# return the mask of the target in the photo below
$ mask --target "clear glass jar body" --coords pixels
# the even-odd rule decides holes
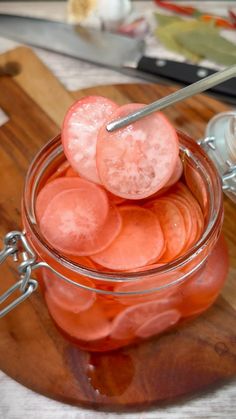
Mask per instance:
[[[23,222],[27,237],[39,260],[46,262],[38,276],[47,307],[52,318],[59,329],[67,338],[78,344],[80,348],[92,351],[107,351],[138,342],[162,334],[186,320],[203,312],[213,303],[219,294],[227,277],[228,265],[227,249],[221,233],[223,218],[223,210],[221,181],[213,164],[196,143],[184,134],[180,133],[181,155],[185,170],[186,183],[191,185],[192,192],[200,203],[205,220],[204,232],[198,242],[183,255],[174,261],[158,268],[129,273],[119,272],[106,272],[89,267],[68,259],[51,247],[42,236],[34,212],[35,200],[39,191],[48,179],[65,160],[60,143],[60,137],[56,138],[46,145],[36,157],[29,170],[26,182],[23,201]]]

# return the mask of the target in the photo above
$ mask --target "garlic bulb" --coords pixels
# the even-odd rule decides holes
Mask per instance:
[[[124,19],[125,19],[130,12],[131,10],[131,4],[130,0],[97,0],[97,14],[105,25],[110,22],[117,23],[115,22],[120,23]]]

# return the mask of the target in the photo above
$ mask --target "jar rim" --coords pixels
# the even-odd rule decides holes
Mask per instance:
[[[180,148],[190,159],[196,163],[209,174],[207,184],[211,207],[215,206],[211,210],[211,216],[206,226],[203,234],[194,246],[181,256],[163,266],[138,272],[103,272],[91,269],[74,262],[54,249],[43,237],[40,232],[35,215],[34,208],[36,193],[38,184],[43,172],[45,160],[51,161],[57,155],[62,154],[62,147],[60,143],[60,134],[49,141],[38,153],[33,160],[27,172],[23,196],[23,208],[25,217],[31,233],[43,249],[49,256],[53,260],[69,270],[96,280],[101,282],[106,281],[117,283],[126,283],[159,274],[167,274],[183,267],[203,251],[211,238],[221,225],[223,213],[223,201],[220,177],[213,163],[197,143],[187,135],[181,131],[177,130],[178,135],[181,143]],[[78,282],[71,280],[50,266],[51,270],[62,278],[75,285],[79,286]],[[170,283],[155,289],[158,290],[175,283],[175,281],[170,281]],[[43,262],[41,266],[49,267],[49,264]],[[41,167],[41,173],[38,172]],[[191,271],[187,276],[193,272]],[[186,275],[182,277],[185,279]]]

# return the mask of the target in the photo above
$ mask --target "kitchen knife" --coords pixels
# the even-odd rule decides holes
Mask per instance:
[[[195,82],[206,76],[214,73],[216,71],[205,68],[185,63],[144,56],[145,44],[143,40],[130,38],[128,37],[108,32],[85,28],[78,25],[72,25],[64,23],[35,18],[3,14],[0,14],[0,35],[12,39],[38,47],[50,50],[103,66],[115,69],[122,69],[131,68],[136,70],[140,76],[145,78],[145,74],[156,76],[184,84],[190,84]],[[229,100],[236,99],[236,77],[210,89],[212,92],[226,96]]]

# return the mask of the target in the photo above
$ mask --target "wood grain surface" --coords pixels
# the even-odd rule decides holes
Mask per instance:
[[[197,319],[173,332],[138,346],[106,354],[95,355],[84,352],[68,342],[58,333],[51,321],[39,291],[35,293],[30,299],[0,321],[0,368],[7,374],[31,389],[55,399],[69,403],[104,409],[119,409],[139,408],[174,400],[208,390],[213,387],[222,385],[226,380],[234,380],[236,375],[236,293],[235,289],[236,277],[236,231],[235,224],[236,208],[229,200],[225,198],[225,218],[224,229],[230,252],[230,274],[222,295],[211,309]],[[100,94],[111,98],[120,103],[139,102],[148,103],[173,91],[174,87],[155,85],[125,85],[96,87],[69,94],[42,64],[28,48],[19,48],[0,57],[0,106],[9,117],[9,121],[0,128],[0,205],[1,223],[0,232],[1,238],[7,231],[20,228],[20,203],[25,175],[29,164],[33,156],[48,139],[59,132],[64,113],[74,99],[87,94]],[[203,136],[207,121],[215,114],[228,108],[224,105],[204,95],[199,95],[164,111],[176,127],[196,138]],[[1,270],[0,294],[16,280],[16,270],[13,263],[6,263]],[[93,365],[95,372],[91,375],[89,365]],[[118,371],[126,371],[120,375]]]

